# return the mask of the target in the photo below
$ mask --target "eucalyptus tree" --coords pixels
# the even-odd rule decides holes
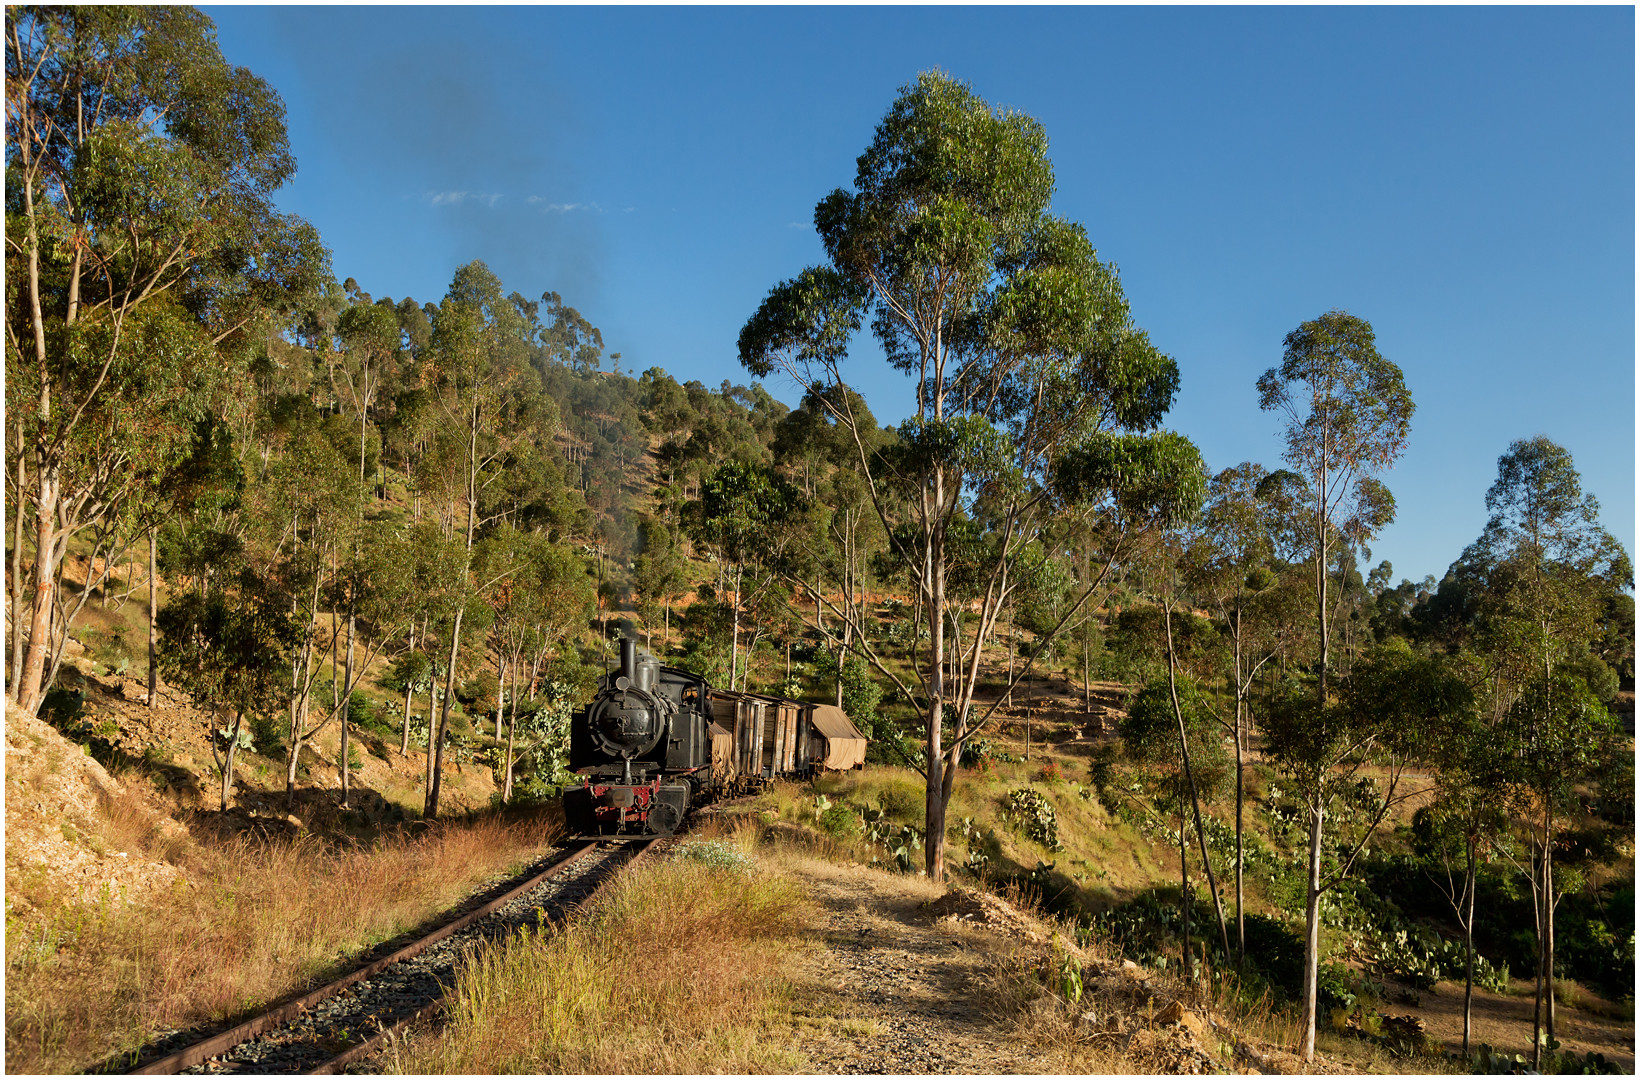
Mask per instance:
[[[58,572],[68,538],[111,510],[135,453],[165,453],[183,446],[211,388],[241,372],[269,317],[322,279],[326,258],[310,225],[277,212],[271,195],[294,172],[279,98],[261,78],[222,59],[209,18],[187,7],[16,7],[6,12],[7,138],[7,269],[6,364],[9,395],[30,404],[18,410],[18,470],[33,510],[32,594],[25,599],[27,647],[8,693],[30,711],[42,698]]]
[[[688,518],[698,542],[711,549],[727,571],[725,585],[732,583],[730,689],[743,684],[746,669],[740,664],[741,627],[748,597],[743,588],[747,568],[754,570],[754,595],[771,586],[768,564],[778,561],[780,554],[776,541],[779,521],[797,508],[798,496],[790,484],[767,466],[731,462],[716,469],[702,485],[700,501]]]
[[[158,534],[167,521],[181,515],[220,523],[240,505],[246,478],[230,426],[209,416],[197,423],[188,456],[163,473],[145,478],[135,494],[126,501],[124,519],[130,537],[146,536],[148,552],[147,708],[157,708],[160,665],[158,653]]]
[[[1270,565],[1275,557],[1275,531],[1279,527],[1274,506],[1258,494],[1267,471],[1255,463],[1246,462],[1217,474],[1210,483],[1202,516],[1189,533],[1181,561],[1187,590],[1194,600],[1213,612],[1225,628],[1231,644],[1227,677],[1235,700],[1232,716],[1221,720],[1235,744],[1235,891],[1238,964],[1245,961],[1244,883],[1244,829],[1245,769],[1253,723],[1250,708],[1255,682],[1262,668],[1277,656],[1283,641],[1281,621],[1269,617],[1267,601],[1279,582]]]
[[[646,624],[646,645],[656,622],[662,622],[663,644],[670,642],[671,608],[673,600],[680,596],[687,585],[686,564],[681,554],[676,526],[659,517],[647,516],[639,522],[643,549],[634,563],[633,580],[640,611]]]
[[[1507,829],[1507,795],[1513,782],[1508,753],[1496,727],[1472,708],[1443,727],[1430,742],[1430,758],[1437,768],[1436,801],[1418,810],[1413,817],[1414,833],[1418,846],[1441,862],[1445,880],[1429,875],[1450,904],[1465,938],[1465,984],[1463,1014],[1463,1055],[1470,1053],[1475,959],[1474,926],[1480,862],[1487,849]],[[1454,874],[1454,845],[1460,865]]]
[[[291,425],[278,457],[273,459],[263,480],[248,491],[241,524],[260,569],[280,589],[281,601],[301,629],[300,643],[289,653],[290,675],[283,694],[287,704],[286,805],[294,804],[300,753],[338,714],[339,698],[315,725],[309,725],[313,694],[327,657],[334,659],[340,628],[333,616],[327,633],[321,614],[335,595],[340,564],[347,558],[362,523],[363,488],[352,471],[348,432],[330,431],[311,406],[303,403]]]
[[[1336,616],[1331,601],[1331,570],[1340,551],[1356,551],[1394,519],[1394,499],[1379,475],[1392,467],[1406,446],[1414,404],[1399,366],[1379,355],[1371,323],[1336,309],[1304,323],[1286,336],[1282,364],[1265,372],[1257,381],[1261,408],[1285,416],[1285,458],[1302,479],[1302,528],[1314,585],[1319,648],[1317,702],[1326,703],[1332,629]]]
[[[1184,930],[1181,971],[1188,975],[1191,970],[1190,926],[1193,895],[1189,882],[1187,857],[1192,813],[1202,866],[1214,900],[1221,946],[1228,958],[1229,945],[1203,829],[1200,804],[1223,791],[1231,769],[1215,721],[1204,705],[1205,696],[1193,680],[1179,677],[1176,665],[1170,663],[1167,677],[1151,681],[1137,695],[1118,728],[1131,760],[1148,767],[1145,779],[1157,809],[1176,813],[1181,880],[1180,898]]]
[[[813,392],[805,393],[802,403],[773,425],[771,446],[777,463],[802,485],[808,522],[789,521],[795,533],[788,569],[814,601],[816,628],[835,651],[837,705],[842,705],[845,654],[850,651],[855,628],[864,624],[865,595],[870,574],[871,554],[881,550],[885,538],[871,503],[867,481],[860,473],[854,439],[835,417],[844,410],[854,418],[868,460],[892,438],[890,433],[879,427],[863,397],[849,388],[840,386],[824,390],[825,401]],[[826,626],[821,594],[837,595],[841,610],[835,635]]]
[[[286,659],[301,638],[301,628],[274,591],[247,565],[221,568],[202,591],[183,591],[172,596],[158,616],[164,636],[161,652],[173,681],[188,691],[196,703],[209,710],[207,738],[220,776],[220,809],[225,813],[233,792],[235,759],[240,748],[252,745],[246,716],[265,709],[276,700]],[[228,726],[217,728],[217,722],[225,720]]]
[[[1282,362],[1257,380],[1261,408],[1285,416],[1285,459],[1297,473],[1294,532],[1302,537],[1311,572],[1319,647],[1310,722],[1314,725],[1313,737],[1301,734],[1302,716],[1288,709],[1283,714],[1291,747],[1305,746],[1292,765],[1303,770],[1309,822],[1309,880],[1306,916],[1306,973],[1301,1021],[1303,1058],[1314,1057],[1315,983],[1319,950],[1319,899],[1323,889],[1321,861],[1328,786],[1314,770],[1344,760],[1337,757],[1338,734],[1330,734],[1328,685],[1332,659],[1330,645],[1335,615],[1330,576],[1338,557],[1360,548],[1394,518],[1394,500],[1379,474],[1391,467],[1406,445],[1414,405],[1399,366],[1379,355],[1370,323],[1336,309],[1304,323],[1286,336]]]
[[[853,191],[838,189],[818,203],[814,219],[829,261],[774,287],[740,333],[741,363],[760,378],[780,368],[825,407],[853,442],[857,466],[895,558],[908,574],[931,642],[910,683],[886,667],[858,626],[853,641],[923,714],[926,746],[926,865],[931,877],[944,877],[945,812],[962,746],[987,718],[970,718],[983,645],[1014,588],[1009,567],[1054,509],[1078,503],[1110,501],[1113,489],[1127,492],[1111,508],[1172,514],[1200,500],[1178,480],[1200,466],[1193,447],[1176,435],[1149,435],[1172,402],[1178,369],[1134,324],[1114,270],[1100,262],[1082,227],[1047,212],[1055,181],[1042,125],[1024,114],[992,108],[956,79],[931,71],[902,90],[859,159]],[[872,455],[841,374],[848,346],[867,316],[892,368],[912,378],[915,406],[892,446]],[[950,641],[947,538],[952,522],[980,496],[995,501],[997,542],[970,639]],[[947,679],[951,649],[959,650],[955,685]],[[948,707],[956,718],[949,743],[944,731]]]
[[[1398,643],[1373,649],[1339,684],[1325,706],[1317,707],[1306,687],[1294,681],[1270,701],[1263,726],[1265,759],[1289,779],[1300,802],[1308,809],[1311,825],[1305,907],[1305,963],[1302,991],[1302,1053],[1313,1057],[1322,896],[1350,876],[1357,859],[1393,809],[1421,791],[1405,785],[1411,767],[1430,758],[1442,730],[1460,719],[1470,706],[1470,688],[1440,658],[1415,654]],[[1315,821],[1327,817],[1334,819],[1331,845],[1315,840]]]
[[[337,322],[337,333],[343,346],[339,371],[348,404],[357,415],[359,428],[359,477],[362,484],[367,478],[367,451],[371,412],[388,369],[400,351],[402,334],[396,313],[390,308],[370,302],[367,296],[342,311]]]
[[[477,595],[468,577],[479,524],[480,498],[497,476],[495,466],[526,432],[511,423],[510,411],[518,404],[524,372],[539,329],[534,308],[515,294],[503,297],[500,282],[481,261],[458,268],[448,293],[435,314],[428,350],[435,377],[435,399],[447,432],[457,479],[456,502],[449,507],[451,523],[457,522],[457,506],[464,510],[463,563],[457,579],[466,593],[454,607],[443,701],[435,734],[430,734],[434,761],[423,814],[437,817],[445,738],[457,673],[462,625],[470,603]]]
[[[345,663],[340,691],[340,740],[341,806],[348,807],[350,796],[350,770],[349,752],[352,698],[370,664],[394,641],[409,632],[418,613],[411,599],[415,588],[414,559],[407,530],[394,522],[378,519],[365,522],[344,558],[339,559],[331,596],[334,608],[346,611]],[[363,655],[355,657],[356,646],[362,646]]]
[[[1499,460],[1498,477],[1485,496],[1490,517],[1481,536],[1461,557],[1479,591],[1477,644],[1496,664],[1494,708],[1513,735],[1519,782],[1532,801],[1533,886],[1539,942],[1537,1001],[1533,1025],[1545,1024],[1551,1040],[1555,1030],[1553,993],[1555,889],[1553,859],[1556,812],[1565,806],[1571,787],[1596,763],[1593,755],[1611,720],[1574,667],[1575,650],[1600,637],[1611,597],[1633,587],[1633,567],[1627,552],[1599,523],[1599,500],[1585,492],[1569,451],[1543,436],[1515,441]],[[1534,1061],[1542,1047],[1534,1030]]]

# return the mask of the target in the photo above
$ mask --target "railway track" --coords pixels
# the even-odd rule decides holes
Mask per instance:
[[[336,1074],[380,1048],[391,1034],[442,1009],[443,999],[469,951],[526,925],[566,918],[623,868],[654,847],[656,839],[622,844],[589,843],[575,847],[517,886],[406,945],[334,981],[220,1033],[136,1067],[132,1074]]]

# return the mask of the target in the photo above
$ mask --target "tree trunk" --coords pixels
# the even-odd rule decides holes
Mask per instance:
[[[1475,955],[1473,935],[1474,919],[1474,904],[1477,881],[1475,840],[1470,836],[1466,841],[1466,873],[1467,909],[1464,918],[1464,928],[1466,960],[1466,976],[1464,1000],[1462,1052],[1466,1061],[1470,1053],[1472,1026],[1472,1010],[1474,979],[1474,959]]]
[[[220,810],[225,814],[233,791],[234,766],[243,722],[243,710],[235,710],[235,721],[230,731],[229,743],[224,757],[222,773]],[[213,740],[216,736],[214,731],[210,733]]]
[[[1168,647],[1168,672],[1170,693],[1179,731],[1181,758],[1189,788],[1194,819],[1205,873],[1213,900],[1224,954],[1228,959],[1230,953],[1222,905],[1217,891],[1216,878],[1209,859],[1203,827],[1199,798],[1191,765],[1186,729],[1177,692],[1175,671],[1176,661],[1171,631],[1171,601],[1164,608]]]
[[[405,699],[401,729],[401,757],[408,757],[410,717],[412,700],[414,692],[413,685],[407,678],[405,690]],[[415,644],[415,625],[412,619],[409,630],[409,649],[407,656],[414,654]]]
[[[433,753],[432,776],[424,809],[424,818],[437,819],[446,731],[448,727],[450,705],[453,695],[460,632],[464,614],[464,607],[457,607],[451,638],[448,670]]]
[[[1537,943],[1532,1060],[1533,1070],[1540,1068],[1543,1039],[1542,1017],[1544,989],[1544,941],[1545,935],[1541,883],[1542,875],[1540,858],[1539,865],[1535,870],[1538,879],[1534,884],[1535,919],[1537,923]]]
[[[38,483],[35,534],[34,586],[29,631],[16,697],[18,705],[28,714],[36,714],[43,695],[42,679],[49,646],[56,574],[54,529],[59,495],[57,466],[42,462]]]
[[[149,559],[148,568],[148,626],[147,637],[148,659],[147,686],[147,707],[151,710],[157,707],[159,664],[157,652],[157,526],[151,526],[148,532]]]
[[[508,730],[508,738],[505,762],[504,783],[502,795],[502,805],[508,805],[512,797],[515,760],[516,732],[516,715],[518,672],[519,665],[515,661],[512,666],[513,684],[509,700],[510,704]]]
[[[1012,619],[1012,606],[1010,605],[1008,629],[1008,680],[1006,692],[1006,707],[1012,710],[1013,704],[1014,667],[1015,647],[1015,629]]]
[[[19,418],[18,428],[16,501],[10,507],[13,523],[14,542],[11,567],[10,600],[11,605],[10,620],[11,648],[7,679],[8,692],[15,701],[19,687],[23,653],[23,588],[22,558],[24,531],[23,493],[26,480],[26,457],[22,422]]]
[[[497,662],[498,693],[497,698],[497,711],[495,715],[496,733],[496,738],[499,743],[503,733],[503,716],[505,707],[504,694],[506,684],[507,664],[505,657],[498,653]]]
[[[741,594],[741,570],[737,563],[735,574],[735,584],[732,619],[732,645],[730,683],[731,692],[736,688],[736,678],[739,660],[739,637]]]
[[[1084,626],[1083,647],[1083,653],[1084,665],[1083,669],[1084,679],[1084,712],[1091,712],[1091,642],[1087,636],[1087,628]]]
[[[1245,971],[1245,933],[1243,891],[1244,863],[1243,833],[1244,823],[1244,746],[1240,715],[1241,704],[1238,698],[1238,712],[1236,736],[1236,802],[1235,811],[1236,849],[1235,890],[1237,934],[1237,971]]]
[[[290,712],[290,734],[287,755],[287,777],[286,800],[287,809],[293,809],[300,751],[304,743],[303,733],[306,726],[308,698],[311,688],[308,678],[308,670],[311,662],[313,638],[312,626],[318,600],[319,580],[316,573],[310,601],[309,613],[306,620],[302,647],[293,665]],[[297,605],[293,596],[292,602],[293,614]]]
[[[433,783],[434,763],[434,748],[436,737],[436,726],[437,675],[436,670],[430,675],[428,688],[429,706],[427,721],[428,728],[424,766],[424,814],[425,812],[425,801],[430,795]]]
[[[350,589],[346,655],[343,679],[345,685],[342,690],[343,697],[340,704],[341,722],[340,747],[340,764],[342,791],[341,808],[348,808],[350,801],[350,717],[353,677],[356,618]]]
[[[406,684],[401,731],[401,757],[408,757],[410,730],[411,709],[414,690],[412,685]]]
[[[1544,835],[1543,881],[1544,931],[1543,936],[1545,995],[1545,1041],[1550,1044],[1556,1040],[1556,1005],[1554,995],[1554,915],[1555,905],[1552,872],[1552,802],[1546,801]]]
[[[1181,875],[1181,907],[1183,934],[1182,955],[1180,974],[1181,981],[1192,981],[1191,962],[1191,921],[1192,907],[1187,870],[1187,837],[1185,816],[1181,805],[1179,817],[1179,844]]]
[[[1307,890],[1304,976],[1300,1023],[1301,1033],[1301,1057],[1306,1061],[1313,1060],[1315,1047],[1319,953],[1319,911],[1321,848],[1324,817],[1324,806],[1313,801],[1310,806],[1309,869]]]
[[[1246,714],[1247,679],[1244,674],[1242,606],[1241,596],[1238,591],[1233,620],[1234,634],[1234,653],[1235,703],[1234,733],[1236,760],[1235,787],[1235,891],[1237,938],[1237,970],[1245,973],[1244,872],[1244,825],[1246,740],[1244,726]]]
[[[927,801],[925,819],[925,866],[928,877],[937,883],[944,880],[946,794],[947,789],[943,744],[944,670],[945,643],[943,547],[940,536],[936,531],[925,548],[924,580],[928,583],[928,623],[931,632],[930,653],[930,698],[927,719]],[[943,495],[943,478],[937,471],[935,485]]]

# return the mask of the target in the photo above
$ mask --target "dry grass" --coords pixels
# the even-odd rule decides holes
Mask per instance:
[[[793,1072],[801,1065],[782,1038],[764,1037],[789,1025],[790,987],[786,973],[792,952],[804,946],[810,907],[790,880],[762,868],[739,870],[675,857],[638,867],[612,884],[591,914],[561,927],[524,932],[476,957],[459,978],[446,1027],[414,1039],[396,1051],[387,1067],[411,1074]]]
[[[40,875],[19,874],[7,883],[6,1065],[13,1072],[72,1072],[137,1047],[155,1033],[225,1019],[286,996],[371,946],[398,935],[450,906],[485,879],[517,866],[550,839],[543,822],[487,816],[384,837],[369,845],[326,846],[315,839],[236,838],[213,844],[174,834],[168,838],[135,796],[104,808],[104,843],[179,866],[183,873],[164,895],[149,894],[140,904],[107,895],[92,903],[64,902]]]

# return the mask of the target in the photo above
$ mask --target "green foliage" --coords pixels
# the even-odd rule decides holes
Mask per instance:
[[[754,561],[766,552],[771,529],[775,523],[795,510],[799,495],[786,480],[768,466],[731,461],[719,467],[701,484],[701,498],[685,521],[698,542],[716,551],[726,561],[737,564]]]
[[[848,839],[861,835],[864,829],[864,821],[859,811],[844,805],[833,805],[819,811],[817,822],[821,831],[840,839]]]
[[[470,678],[458,685],[456,689],[456,697],[470,716],[492,715],[499,704],[500,687],[495,673],[487,668],[476,673]]]
[[[1066,1001],[1074,1005],[1080,1002],[1084,990],[1083,973],[1080,962],[1067,950],[1059,947],[1056,938],[1054,953],[1054,965],[1057,970],[1057,990]]]
[[[1463,941],[1446,938],[1425,924],[1408,917],[1400,904],[1360,882],[1350,882],[1322,899],[1322,921],[1332,932],[1338,948],[1376,977],[1393,979],[1429,991],[1442,979],[1464,981],[1466,964]],[[1478,951],[1475,957],[1475,982],[1481,988],[1500,993],[1507,991],[1509,979],[1508,964],[1496,967]]]
[[[1027,788],[1011,790],[1006,798],[1003,807],[1003,816],[1027,837],[1052,851],[1064,850],[1059,837],[1057,815],[1053,806],[1040,792]]]
[[[348,704],[348,716],[350,724],[356,729],[376,732],[383,735],[395,735],[398,730],[393,717],[384,713],[377,707],[377,703],[361,689],[354,689]]]
[[[278,699],[282,679],[288,678],[287,656],[301,638],[287,607],[268,594],[267,583],[248,572],[240,576],[232,593],[220,587],[203,596],[190,592],[177,595],[159,612],[158,624],[162,634],[160,653],[169,680],[187,689],[196,701],[213,708],[244,712],[267,711]]]
[[[892,818],[902,821],[914,821],[921,817],[924,807],[924,794],[913,781],[896,779],[885,783],[879,791],[877,797],[879,806],[883,813]]]
[[[59,686],[48,691],[43,700],[39,712],[39,717],[62,731],[68,731],[78,724],[86,699],[83,690],[76,689],[72,690]]]
[[[882,848],[884,852],[902,872],[911,872],[915,862],[915,853],[923,849],[924,832],[912,825],[898,823],[884,810],[867,809],[862,815],[867,843]],[[883,860],[875,853],[872,857],[872,865],[877,865]]]
[[[1340,1010],[1349,1011],[1355,1007],[1359,993],[1359,983],[1345,964],[1334,962],[1320,965],[1317,972],[1317,994],[1318,1008],[1325,1013]]]
[[[878,712],[878,707],[882,694],[881,686],[872,678],[870,669],[864,660],[857,656],[849,655],[843,665],[841,678],[842,686],[842,708],[865,737],[869,739],[875,738],[881,722]]]

